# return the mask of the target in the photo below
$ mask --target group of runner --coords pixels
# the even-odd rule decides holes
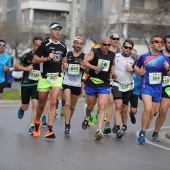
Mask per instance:
[[[153,36],[150,41],[151,51],[143,55],[138,58],[136,50],[134,48],[134,42],[127,38],[119,49],[119,41],[120,37],[117,33],[113,33],[110,37],[104,37],[99,44],[93,46],[89,54],[86,55],[81,51],[85,40],[80,36],[75,37],[73,44],[73,51],[67,52],[67,46],[59,41],[60,32],[63,27],[58,23],[52,23],[49,28],[50,37],[45,41],[40,37],[33,38],[33,51],[27,53],[22,56],[15,65],[15,69],[24,71],[23,78],[21,84],[22,104],[18,111],[18,118],[22,119],[24,115],[24,111],[28,109],[31,96],[32,102],[32,112],[31,125],[29,129],[29,134],[33,134],[34,137],[40,137],[40,132],[41,120],[45,105],[49,100],[49,108],[47,128],[44,138],[55,138],[55,134],[53,131],[53,124],[56,113],[57,100],[62,89],[65,101],[63,101],[65,122],[64,134],[71,134],[71,121],[79,95],[84,91],[86,99],[85,113],[85,117],[82,123],[82,129],[86,130],[91,125],[90,122],[97,123],[97,129],[95,135],[95,140],[99,141],[103,138],[103,134],[115,133],[117,138],[121,139],[124,135],[127,129],[127,115],[129,101],[131,105],[129,114],[133,125],[136,121],[135,114],[137,113],[138,99],[138,95],[142,99],[144,106],[144,111],[142,112],[141,129],[138,140],[139,144],[144,144],[146,131],[150,124],[154,115],[159,114],[156,123],[155,129],[152,136],[153,140],[160,141],[158,133],[165,119],[170,103],[170,82],[169,78],[170,72],[170,35],[166,35],[164,39],[165,49],[162,51],[163,42],[160,36]],[[102,132],[103,121],[106,114],[106,124]],[[113,128],[110,127],[112,115],[113,115],[114,124]],[[94,108],[97,102],[97,115],[94,115]],[[84,73],[88,74],[82,84],[82,78]],[[81,88],[84,82],[84,89]],[[115,109],[112,108],[115,104]],[[122,119],[122,128],[121,126]]]

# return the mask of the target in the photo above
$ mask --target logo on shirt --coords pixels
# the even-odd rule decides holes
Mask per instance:
[[[54,53],[54,57],[53,60],[59,62],[57,61],[61,61],[62,58],[62,54],[64,54],[60,51],[54,51],[53,49],[52,53]]]

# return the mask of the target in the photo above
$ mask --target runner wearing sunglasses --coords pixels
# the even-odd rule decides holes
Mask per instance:
[[[125,111],[124,110],[128,104],[130,97],[132,93],[133,85],[133,71],[134,71],[133,67],[135,63],[136,59],[131,53],[132,50],[134,45],[133,41],[129,39],[125,40],[122,46],[122,52],[117,54],[116,55],[114,62],[114,75],[113,86],[112,91],[115,104],[114,121],[114,125],[112,130],[114,134],[115,132],[118,139],[121,139],[125,132],[127,128],[126,123],[125,125],[123,120],[123,125],[122,129],[120,129],[121,113]]]
[[[89,75],[85,82],[85,86],[84,89],[86,93],[86,97],[87,104],[86,111],[86,115],[83,122],[82,123],[82,127],[84,130],[87,129],[90,117],[90,113],[92,112],[93,108],[96,103],[96,99],[98,98],[98,119],[97,130],[95,136],[95,141],[99,141],[103,138],[103,134],[101,130],[103,124],[104,116],[104,110],[108,100],[108,95],[110,92],[110,73],[114,74],[113,73],[113,62],[115,54],[109,50],[111,43],[110,38],[106,37],[101,40],[100,44],[100,48],[90,52],[85,58],[82,63],[83,67],[89,68]]]
[[[3,91],[5,84],[5,71],[10,71],[10,68],[9,68],[11,65],[11,56],[6,53],[5,51],[6,43],[5,41],[1,39],[0,42],[0,99],[2,96]]]
[[[141,122],[141,130],[139,133],[138,141],[141,145],[145,143],[145,138],[147,126],[148,126],[149,118],[151,114],[156,112],[156,110],[159,106],[161,100],[162,92],[162,86],[163,76],[168,75],[169,77],[170,73],[169,68],[170,62],[168,58],[168,57],[161,53],[162,47],[163,42],[160,36],[153,36],[150,41],[151,51],[147,53],[140,56],[135,67],[135,71],[139,73],[142,77],[141,76],[140,88],[140,92],[141,92],[140,96],[142,100],[144,105],[144,109],[142,113]]]

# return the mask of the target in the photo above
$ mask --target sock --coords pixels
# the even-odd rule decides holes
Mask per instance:
[[[106,121],[106,125],[110,125],[110,121]]]
[[[101,131],[101,129],[97,129],[97,131]]]
[[[65,104],[65,99],[62,99],[62,108],[64,108]]]
[[[119,129],[120,131],[120,125],[116,125],[117,132]]]
[[[34,127],[36,125],[32,124],[31,123],[30,127]]]
[[[47,127],[48,129],[52,129],[52,126],[48,125]]]

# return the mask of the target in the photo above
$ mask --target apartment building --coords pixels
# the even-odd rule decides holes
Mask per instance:
[[[88,37],[97,42],[103,37],[109,35],[114,32],[120,33],[121,39],[121,43],[124,39],[131,38],[135,43],[135,47],[138,51],[139,54],[146,52],[149,48],[148,43],[152,35],[159,35],[163,37],[165,34],[170,33],[170,21],[169,17],[170,11],[169,7],[170,5],[170,0],[86,0],[86,10],[84,14],[80,14],[84,17],[82,22],[86,23],[84,31],[84,36]],[[83,11],[84,7],[80,5],[80,11]],[[85,3],[84,0],[81,0],[80,3]],[[83,30],[83,27],[78,29]],[[81,27],[81,25],[78,26]]]
[[[40,30],[45,33],[48,33],[48,27],[50,23],[57,21],[65,27],[66,25],[67,16],[68,16],[70,9],[70,3],[66,0],[0,0],[0,21],[11,21],[16,23],[20,25],[24,31],[33,31]],[[64,33],[67,34],[66,30]]]

